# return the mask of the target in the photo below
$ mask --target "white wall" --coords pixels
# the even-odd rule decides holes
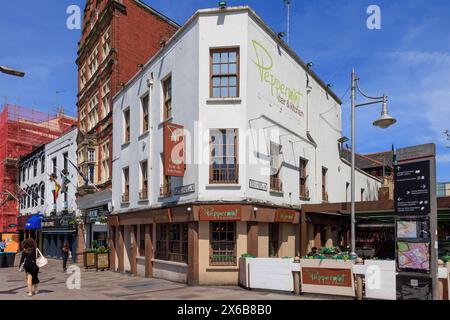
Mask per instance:
[[[321,166],[328,168],[327,189],[330,202],[346,201],[346,182],[350,182],[350,167],[340,159],[337,140],[342,137],[341,126],[341,106],[311,75],[309,101],[306,88],[307,76],[305,69],[264,30],[251,13],[245,8],[239,11],[204,12],[190,20],[190,24],[147,64],[141,72],[114,98],[113,167],[113,199],[115,212],[123,212],[132,209],[159,206],[164,202],[201,200],[214,201],[221,200],[234,201],[246,199],[269,202],[280,205],[300,205],[306,202],[299,198],[299,156],[308,159],[308,184],[310,191],[310,203],[322,202],[321,185]],[[162,122],[162,95],[161,80],[172,72],[173,97],[172,102],[173,122],[184,126],[187,134],[193,136],[193,143],[187,135],[186,155],[187,165],[185,177],[172,179],[173,187],[195,183],[197,192],[181,197],[159,198],[162,174],[160,154],[163,150]],[[209,185],[209,131],[213,128],[239,128],[239,183],[235,185]],[[210,48],[238,46],[240,51],[240,95],[238,99],[209,99],[210,79]],[[258,46],[259,53],[270,54],[274,66],[267,70],[281,82],[299,93],[296,112],[282,106],[275,95],[271,94],[271,86],[261,80],[260,69],[253,63],[257,60],[254,41],[263,46],[267,53]],[[269,184],[269,151],[270,139],[283,145],[283,166],[281,171],[284,193],[277,196],[269,192],[250,189],[248,185],[249,178]],[[150,91],[150,133],[140,137],[141,107],[140,99],[148,89],[147,81],[151,76],[153,72],[154,83]],[[380,181],[359,171],[356,176],[356,192],[358,201],[361,188],[365,188],[367,199],[376,199]],[[140,171],[139,164],[144,159],[149,159],[150,197],[149,202],[139,202]],[[121,196],[123,191],[122,170],[127,165],[130,169],[130,204],[121,204]],[[128,107],[131,111],[131,142],[123,146],[123,111]],[[250,129],[263,131],[259,139],[246,133]],[[308,122],[310,134],[317,144],[317,149],[307,136]],[[270,127],[279,131],[271,138],[270,130],[260,130]]]

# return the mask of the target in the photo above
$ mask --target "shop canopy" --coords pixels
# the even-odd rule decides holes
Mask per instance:
[[[41,223],[43,215],[41,214],[31,216],[26,222],[25,227],[26,230],[34,230],[41,229]]]

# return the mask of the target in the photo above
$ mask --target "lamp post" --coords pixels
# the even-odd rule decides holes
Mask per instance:
[[[397,120],[389,115],[387,105],[388,97],[384,94],[380,97],[372,97],[367,95],[359,88],[358,83],[359,79],[356,75],[355,71],[353,68],[351,78],[351,251],[350,255],[356,258],[356,237],[355,226],[356,222],[355,217],[355,111],[357,107],[372,105],[382,103],[382,109],[380,118],[373,122],[373,125],[382,128],[387,128],[396,123]],[[364,103],[356,104],[356,96],[357,92],[370,101]]]
[[[25,75],[25,73],[21,71],[15,70],[11,68],[5,66],[1,66],[0,64],[0,72],[10,75],[20,77],[24,77]]]

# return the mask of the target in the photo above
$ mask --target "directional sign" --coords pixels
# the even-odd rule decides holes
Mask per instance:
[[[430,201],[430,166],[429,161],[422,161],[420,162],[408,163],[395,166],[395,202],[395,210],[397,214],[427,214],[431,212]]]

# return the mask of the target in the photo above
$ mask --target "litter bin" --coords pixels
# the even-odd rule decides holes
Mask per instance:
[[[6,252],[5,255],[5,267],[10,268],[14,267],[15,258],[16,254],[15,252]]]
[[[4,252],[0,252],[0,268],[5,268],[6,266],[6,254]]]

